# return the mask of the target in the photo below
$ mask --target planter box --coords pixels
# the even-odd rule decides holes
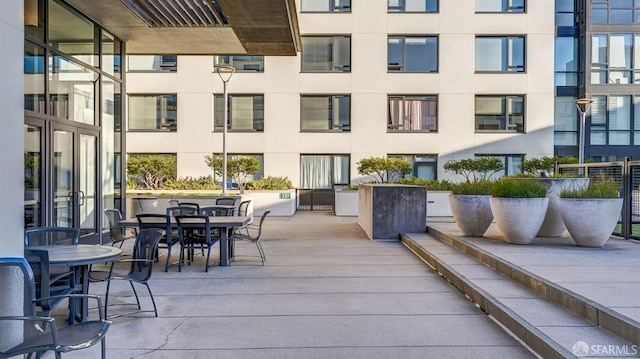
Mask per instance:
[[[399,240],[400,233],[408,233],[425,232],[427,223],[426,217],[427,213],[426,196],[426,187],[390,184],[360,184],[359,189],[358,223],[371,240]]]
[[[359,194],[358,190],[335,190],[335,212],[336,216],[358,216],[358,208]]]
[[[427,190],[427,217],[451,217],[452,213],[449,205],[448,198],[451,193],[450,191],[431,191]],[[335,190],[335,210],[336,216],[358,216],[358,191],[354,190]]]

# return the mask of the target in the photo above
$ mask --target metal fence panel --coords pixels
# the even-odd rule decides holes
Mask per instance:
[[[304,211],[328,211],[330,212],[335,210],[335,189],[297,189],[297,195],[298,201],[297,210]]]

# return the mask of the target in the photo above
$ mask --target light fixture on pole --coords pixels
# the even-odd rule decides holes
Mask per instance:
[[[581,115],[581,121],[579,131],[579,146],[578,163],[580,164],[584,163],[585,142],[586,122],[586,115],[590,108],[593,102],[593,99],[587,98],[581,98],[574,101]]]
[[[222,142],[223,160],[222,166],[223,168],[223,179],[222,194],[224,197],[227,193],[227,160],[226,141],[226,137],[228,125],[228,101],[227,84],[231,78],[235,71],[235,67],[228,65],[214,65],[214,68],[223,82],[223,91],[224,113],[223,136]]]

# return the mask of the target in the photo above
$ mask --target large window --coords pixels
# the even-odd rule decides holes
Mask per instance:
[[[129,95],[129,131],[177,131],[177,95],[173,94],[165,95]]]
[[[388,12],[415,12],[438,13],[438,0],[388,0]]]
[[[592,34],[592,43],[591,84],[627,84],[640,83],[640,34]]]
[[[301,131],[321,131],[325,130],[334,131],[350,131],[350,96],[340,95],[305,95],[301,97]]]
[[[301,11],[304,12],[351,12],[351,0],[301,0]]]
[[[435,36],[389,36],[388,41],[388,71],[411,72],[434,72],[438,71],[438,38]]]
[[[592,23],[636,23],[640,22],[640,2],[632,0],[592,0],[591,10],[592,8]]]
[[[525,72],[525,36],[478,36],[476,39],[476,49],[475,53],[476,59],[476,72]]]
[[[476,12],[481,13],[485,12],[492,13],[521,13],[525,11],[525,0],[476,0]]]
[[[264,56],[246,56],[240,55],[238,56],[217,56],[217,60],[216,63],[220,65],[226,65],[233,66],[237,72],[264,72]]]
[[[348,185],[350,181],[349,174],[349,155],[301,155],[300,164],[301,162],[301,179],[300,188],[307,189],[312,189],[333,188],[336,186],[344,186]]]
[[[524,159],[524,155],[520,154],[508,154],[504,155],[502,154],[498,155],[494,154],[476,154],[476,157],[496,158],[500,159],[504,166],[504,170],[493,175],[490,179],[493,180],[497,179],[503,176],[507,176],[522,173],[521,166]]]
[[[393,131],[437,131],[437,96],[389,96],[389,101],[388,130]]]
[[[578,44],[578,38],[571,36],[573,37],[555,37],[555,86],[578,86],[579,63]]]
[[[618,95],[600,96],[592,96],[594,101],[590,110],[590,145],[631,145],[632,123],[636,125],[632,120],[632,114],[637,118],[640,113],[638,98],[633,99],[636,105],[632,113],[632,96],[628,95]],[[640,120],[636,120],[639,124]]]
[[[437,155],[421,155],[388,155],[389,158],[400,158],[405,160],[412,164],[412,172],[404,176],[406,178],[410,178],[414,177],[424,179],[437,179]]]
[[[96,124],[97,95],[98,91],[97,87],[98,73],[89,68],[83,66],[63,56],[50,55],[48,60],[49,74],[49,114],[61,118],[92,125]]]
[[[49,0],[48,4],[49,16],[48,22],[49,46],[67,54],[72,57],[89,65],[98,66],[99,62],[99,46],[97,26],[91,21],[66,5],[62,1],[56,0]]]
[[[128,71],[133,72],[173,72],[177,71],[177,55],[128,55]]]
[[[350,48],[351,38],[348,36],[302,36],[302,59],[301,70],[304,72],[350,72],[351,68],[351,61]]]
[[[492,95],[490,96],[476,96],[475,101],[475,126],[476,131],[497,131],[520,132],[524,132],[524,96],[498,96]]]
[[[554,107],[554,146],[576,146],[578,142],[578,112],[575,103],[576,97],[570,96],[555,96]]]
[[[239,131],[263,131],[264,127],[264,95],[259,95],[233,94],[235,95],[228,95],[228,129]],[[215,95],[215,131],[222,131],[224,120],[224,100],[223,95]]]

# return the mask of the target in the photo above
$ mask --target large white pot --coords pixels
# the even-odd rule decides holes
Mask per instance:
[[[610,237],[620,217],[623,203],[623,198],[603,199],[585,199],[559,198],[559,205],[562,218],[571,236],[578,246],[591,247],[602,247]]]
[[[449,197],[449,203],[453,217],[463,236],[482,237],[493,220],[490,202],[491,195],[455,195],[451,194]]]
[[[502,233],[506,242],[516,244],[529,244],[536,236],[544,220],[548,206],[549,198],[509,198],[491,197],[490,201],[492,211],[498,227]]]
[[[559,195],[562,190],[571,190],[584,189],[588,187],[590,179],[588,178],[537,178],[536,180],[544,184],[547,188],[547,196],[549,199],[549,203],[546,215],[541,227],[537,235],[540,237],[560,237],[565,232],[566,228],[561,216],[558,203]]]

